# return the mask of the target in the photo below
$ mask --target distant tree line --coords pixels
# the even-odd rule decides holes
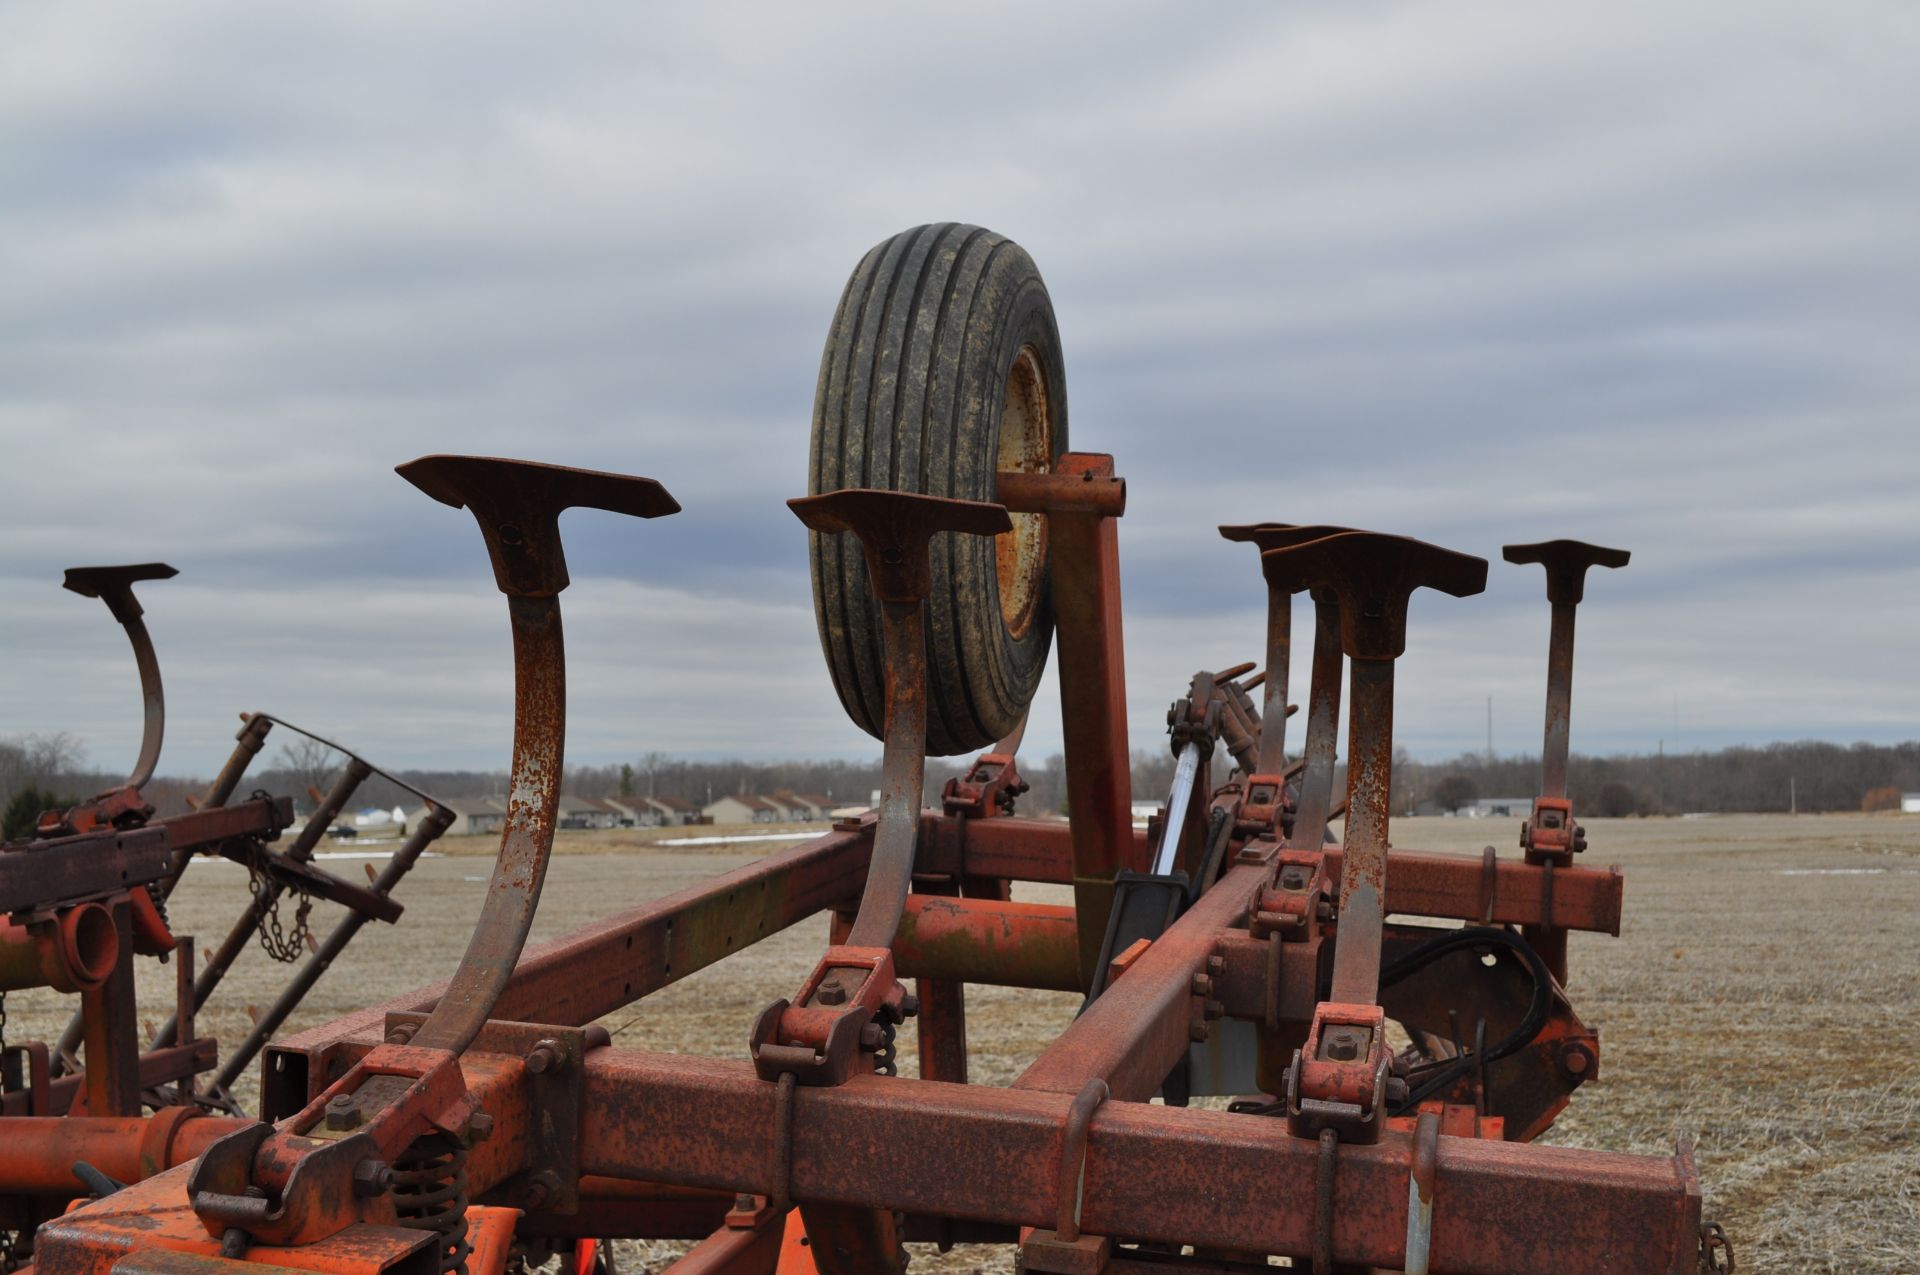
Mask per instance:
[[[1897,809],[1902,792],[1920,792],[1920,743],[1839,745],[1815,742],[1746,746],[1680,755],[1575,756],[1570,763],[1570,793],[1580,814],[1599,817],[1708,812],[1820,812]],[[702,806],[724,795],[793,792],[864,805],[881,785],[879,760],[782,761],[694,760],[650,751],[631,762],[568,768],[562,790],[583,797],[670,795]],[[0,738],[0,810],[9,812],[6,834],[11,839],[32,826],[31,806],[67,804],[124,782],[124,775],[90,768],[82,744],[70,734]],[[1392,799],[1395,813],[1455,808],[1481,797],[1532,797],[1539,785],[1539,757],[1468,754],[1442,762],[1416,761],[1402,751],[1395,758]],[[298,811],[312,809],[310,790],[326,791],[340,774],[344,758],[322,746],[295,739],[285,744],[248,774],[240,789],[293,797]],[[444,799],[505,795],[506,771],[416,770],[395,772],[403,782]],[[1058,814],[1067,810],[1064,758],[1021,758],[1020,769],[1031,790],[1017,802],[1021,814]],[[1164,748],[1135,750],[1131,774],[1136,802],[1162,801],[1173,778],[1173,757]],[[162,815],[178,813],[207,786],[204,778],[157,777],[143,790]],[[359,786],[350,807],[413,807],[419,799],[385,777],[375,776]],[[965,772],[970,758],[929,758],[923,798],[934,806],[948,778]],[[1216,755],[1215,782],[1224,777],[1225,757]]]
[[[1805,813],[1898,809],[1900,793],[1920,792],[1920,741],[1891,745],[1802,742],[1732,747],[1713,752],[1595,757],[1574,755],[1569,764],[1569,788],[1576,812],[1599,817],[1661,814],[1800,811]],[[1444,785],[1448,797],[1457,797],[1464,780],[1468,798],[1531,796],[1539,790],[1538,756],[1499,757],[1469,754],[1444,762],[1413,763],[1395,769],[1395,810],[1436,801]]]

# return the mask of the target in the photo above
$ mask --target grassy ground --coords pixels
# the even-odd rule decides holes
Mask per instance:
[[[1920,818],[1832,816],[1590,821],[1588,864],[1622,863],[1629,883],[1622,937],[1573,936],[1571,996],[1583,1017],[1603,1033],[1602,1079],[1586,1087],[1546,1141],[1665,1155],[1678,1135],[1696,1141],[1710,1216],[1724,1222],[1739,1248],[1743,1272],[1920,1272],[1920,947]],[[421,865],[400,891],[409,911],[398,927],[369,927],[291,1024],[300,1029],[445,974],[459,958],[481,900],[492,838],[464,838]],[[740,1057],[753,1015],[773,997],[789,994],[825,941],[825,921],[816,917],[607,1020],[622,1045]],[[563,834],[535,927],[548,936],[740,863],[782,843],[665,848],[651,832]],[[1073,996],[971,988],[968,1009],[974,1082],[1005,1085],[1071,1017]],[[211,949],[245,899],[245,871],[219,861],[195,865],[172,908],[180,927]],[[203,1029],[231,1042],[245,1033],[248,1007],[268,1004],[283,972],[254,946],[201,1020]],[[1508,854],[1517,829],[1510,821],[1396,820],[1395,844],[1475,854],[1490,840]],[[9,1039],[55,1033],[71,1002],[46,993],[11,993]],[[1009,1270],[1000,1250],[961,1248],[943,1257],[918,1253],[915,1271]],[[141,1012],[156,1024],[168,1005],[171,971],[146,979]],[[658,1268],[673,1248],[649,1245],[631,1252],[625,1270]],[[911,1028],[901,1039],[903,1071],[912,1072]],[[1029,897],[1059,899],[1065,892],[1032,887]],[[331,861],[334,871],[359,872],[354,861]],[[672,830],[706,837],[726,829]]]

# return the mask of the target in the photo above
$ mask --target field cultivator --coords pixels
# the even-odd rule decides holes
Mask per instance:
[[[313,862],[321,840],[364,782],[374,774],[401,783],[345,748],[342,772],[284,848],[274,845],[293,825],[292,800],[258,791],[236,800],[245,773],[276,725],[306,733],[265,713],[244,714],[235,748],[217,777],[185,813],[159,819],[143,792],[158,765],[165,729],[164,695],[156,656],[133,585],[176,575],[171,565],[151,564],[69,569],[64,587],[103,601],[128,634],[136,658],[145,710],[141,752],[127,781],[76,805],[41,813],[31,838],[0,847],[0,1242],[0,1262],[26,1261],[34,1226],[58,1212],[79,1186],[96,1193],[148,1175],[176,1158],[192,1155],[243,1121],[204,1118],[213,1112],[241,1116],[233,1084],[358,930],[371,920],[393,923],[403,912],[392,889],[451,822],[450,814],[423,793],[426,815],[367,886],[334,875]],[[221,856],[248,868],[250,897],[219,946],[196,964],[194,937],[173,932],[166,902],[197,855]],[[217,1040],[196,1030],[196,1017],[246,948],[257,939],[275,960],[300,966],[245,1039],[222,1058]],[[4,1037],[6,992],[40,988],[79,995],[80,1007],[57,1042],[8,1043]],[[143,1043],[135,1009],[136,955],[174,964],[174,1013]],[[346,912],[325,940],[314,940],[307,919],[315,899],[339,904]],[[291,934],[282,926],[280,904],[287,894],[297,899]]]
[[[679,508],[655,481],[511,460],[433,455],[399,467],[405,479],[478,521],[512,628],[517,691],[511,798],[497,863],[466,956],[448,980],[271,1044],[263,1057],[261,1122],[186,1121],[167,1145],[153,1117],[85,1128],[90,1155],[125,1178],[38,1229],[32,1262],[43,1275],[245,1275],[249,1269],[491,1275],[558,1256],[574,1271],[605,1264],[611,1238],[695,1239],[675,1272],[888,1272],[905,1265],[904,1241],[1009,1244],[1029,1272],[1227,1272],[1269,1268],[1565,1275],[1730,1268],[1723,1237],[1704,1225],[1691,1153],[1652,1158],[1536,1144],[1602,1055],[1565,995],[1567,932],[1618,933],[1622,874],[1586,866],[1566,787],[1573,613],[1586,567],[1624,565],[1626,554],[1564,541],[1508,548],[1510,560],[1545,564],[1554,608],[1543,786],[1516,855],[1463,858],[1389,846],[1394,677],[1414,590],[1479,594],[1487,562],[1399,536],[1263,522],[1219,530],[1258,549],[1268,608],[1264,666],[1199,672],[1167,716],[1177,769],[1166,803],[1144,831],[1132,824],[1117,531],[1127,492],[1110,456],[1067,450],[1064,374],[1050,304],[1031,259],[999,235],[947,224],[896,235],[858,265],[833,321],[816,394],[809,495],[790,503],[808,532],[821,646],[847,713],[885,746],[879,808],[820,837],[523,951],[550,857],[565,733],[560,511],[582,505],[652,519]],[[739,1056],[708,1058],[617,1048],[596,1021],[822,911],[832,916],[830,943],[793,992],[741,1027]],[[966,984],[1075,991],[1082,1011],[1008,1088],[968,1084]],[[1044,663],[1057,642],[1068,819],[1018,815],[1018,744]],[[1303,591],[1314,613],[1304,741],[1296,758],[1286,748],[1293,595]],[[5,1189],[42,1198],[80,1195],[54,1158],[70,1146],[40,1123],[33,1164]],[[927,754],[979,753],[935,811],[919,803]],[[914,1019],[919,1077],[897,1075],[897,1031]],[[1345,801],[1334,800],[1342,695],[1348,702]],[[1033,902],[1014,882],[1071,887],[1073,905]]]

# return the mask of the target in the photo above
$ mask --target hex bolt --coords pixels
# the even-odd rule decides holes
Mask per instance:
[[[336,1096],[329,1101],[325,1109],[325,1128],[334,1131],[346,1131],[357,1127],[362,1123],[363,1117],[352,1095],[343,1093]]]
[[[1306,889],[1309,881],[1308,875],[1303,866],[1291,865],[1282,870],[1279,880],[1280,887],[1289,891],[1301,891]]]
[[[1224,1003],[1216,999],[1209,998],[1204,1001],[1203,1008],[1203,1015],[1208,1021],[1220,1019],[1226,1013]]]
[[[1191,983],[1191,993],[1197,997],[1205,998],[1210,996],[1214,986],[1212,978],[1205,974],[1197,973],[1192,976]]]
[[[1203,1043],[1210,1037],[1210,1030],[1206,1022],[1199,1020],[1194,1020],[1189,1022],[1189,1038],[1194,1043]]]
[[[829,980],[821,984],[812,998],[815,1004],[827,1006],[838,1006],[844,1004],[848,997],[847,989],[836,980]]]
[[[466,1132],[469,1144],[477,1144],[485,1142],[492,1135],[495,1123],[493,1117],[485,1112],[476,1112],[469,1121]]]
[[[903,998],[901,1006],[901,1014],[903,1019],[918,1016],[920,1009],[920,1002],[918,997],[911,993],[906,993]]]
[[[1594,1060],[1590,1049],[1583,1043],[1576,1041],[1569,1041],[1562,1045],[1558,1052],[1557,1062],[1561,1070],[1570,1078],[1579,1078],[1585,1076],[1590,1070]]]
[[[1321,1052],[1323,1057],[1335,1061],[1352,1061],[1358,1058],[1360,1050],[1360,1035],[1350,1029],[1340,1028],[1329,1032],[1323,1044]]]
[[[1224,972],[1225,964],[1225,958],[1219,955],[1210,955],[1206,961],[1206,969],[1209,974],[1217,977]]]
[[[566,1056],[563,1049],[557,1041],[545,1039],[536,1043],[526,1057],[525,1064],[527,1071],[536,1075],[564,1069],[566,1061]]]
[[[385,1036],[386,1043],[398,1045],[404,1045],[409,1043],[417,1030],[417,1024],[401,1023],[394,1026]]]
[[[881,1025],[875,1022],[869,1022],[862,1027],[859,1038],[861,1047],[866,1050],[876,1051],[882,1048],[885,1043],[885,1032]]]
[[[536,1210],[543,1208],[552,1201],[560,1186],[560,1180],[552,1170],[542,1169],[529,1174],[516,1190],[517,1197],[526,1209]]]
[[[357,1197],[368,1198],[384,1194],[392,1187],[393,1171],[387,1163],[373,1159],[366,1159],[359,1162],[353,1170],[353,1192]]]

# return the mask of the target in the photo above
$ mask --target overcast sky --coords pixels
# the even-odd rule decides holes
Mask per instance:
[[[1920,736],[1919,617],[1920,7],[1889,4],[827,6],[60,4],[0,6],[0,734],[72,730],[103,769],[130,763],[140,726],[133,665],[103,606],[58,589],[67,565],[166,559],[182,574],[142,590],[170,694],[165,773],[214,770],[242,709],[263,708],[349,741],[385,765],[504,767],[512,686],[506,620],[472,519],[414,492],[391,466],[436,450],[515,456],[655,476],[686,511],[648,524],[584,510],[568,515],[571,761],[602,763],[661,751],[768,758],[876,753],[837,708],[814,635],[803,532],[781,503],[802,491],[814,373],[839,288],[868,246],[917,222],[971,220],[1023,243],[1046,276],[1064,337],[1074,447],[1115,453],[1132,498],[1120,531],[1133,743],[1152,747],[1192,668],[1258,657],[1264,600],[1253,551],[1217,537],[1219,521],[1333,521],[1414,535],[1494,560],[1486,595],[1415,603],[1395,718],[1404,745],[1430,758],[1485,746],[1488,696],[1500,751],[1537,750],[1547,624],[1542,572],[1499,563],[1500,544],[1568,535],[1632,549],[1632,566],[1590,580],[1576,666],[1574,746],[1603,753],[1803,738],[1892,741]],[[1028,738],[1036,756],[1059,747],[1051,676]]]

